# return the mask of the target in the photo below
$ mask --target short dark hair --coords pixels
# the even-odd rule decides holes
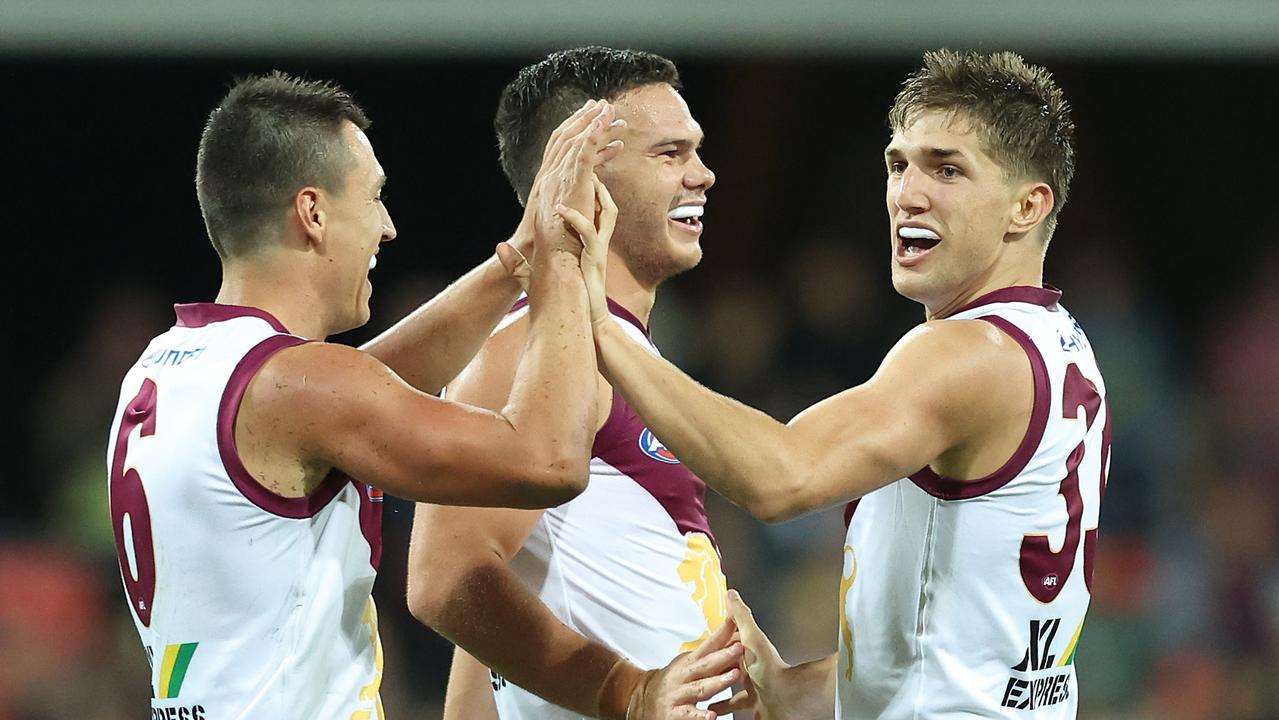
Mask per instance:
[[[1011,52],[979,53],[942,49],[925,53],[923,67],[906,80],[888,115],[889,126],[895,131],[904,129],[926,110],[950,111],[975,122],[985,150],[1002,166],[1009,177],[1042,180],[1052,188],[1056,202],[1044,223],[1045,239],[1050,238],[1056,226],[1058,212],[1064,207],[1075,168],[1074,123],[1070,116],[1070,107],[1047,69],[1027,63],[1021,56]]]
[[[678,71],[672,61],[649,52],[589,46],[555,52],[538,62],[522,69],[502,92],[494,122],[499,145],[501,167],[523,205],[526,201],[550,135],[560,123],[590,99],[614,100],[633,88],[663,82],[677,90],[681,89]]]
[[[371,123],[349,93],[332,82],[307,80],[278,72],[236,80],[222,102],[208,116],[199,144],[196,175],[197,195],[210,240],[222,259],[251,252],[261,246],[264,230],[276,215],[286,208],[300,188],[311,185],[340,193],[344,188],[344,176],[354,159],[342,136],[343,123],[348,121],[364,131]]]

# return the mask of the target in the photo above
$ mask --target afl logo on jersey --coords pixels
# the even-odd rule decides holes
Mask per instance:
[[[639,437],[638,443],[641,450],[649,457],[664,463],[673,464],[677,464],[681,461],[656,438],[646,426]]]
[[[379,503],[384,501],[384,492],[379,488],[370,485],[366,485],[369,502]]]

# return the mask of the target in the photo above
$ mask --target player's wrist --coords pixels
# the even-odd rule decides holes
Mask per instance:
[[[604,720],[638,720],[634,711],[641,697],[644,682],[648,674],[655,671],[645,671],[623,658],[619,658],[606,675],[598,691],[596,704],[597,710],[596,715]]]
[[[497,250],[485,263],[485,270],[492,282],[506,290],[520,291],[524,287],[519,276],[523,274],[526,280],[531,267],[528,257],[511,241],[505,241],[499,244],[508,246],[514,261],[511,267],[507,267]]]

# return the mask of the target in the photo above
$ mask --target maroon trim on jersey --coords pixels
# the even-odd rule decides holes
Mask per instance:
[[[300,519],[312,517],[323,508],[339,493],[350,479],[340,473],[331,472],[311,494],[303,497],[287,497],[281,496],[264,487],[247,471],[238,454],[235,437],[235,423],[244,394],[250,382],[266,361],[278,351],[304,343],[304,339],[289,335],[272,335],[249,350],[233,371],[222,396],[217,419],[217,438],[219,451],[224,467],[235,486],[245,498],[265,511],[285,518]]]
[[[844,524],[846,531],[849,527],[857,507],[860,501],[860,497],[847,503],[844,510]]]
[[[1019,446],[1010,459],[997,471],[981,479],[965,481],[941,476],[927,466],[910,476],[910,480],[930,495],[945,500],[966,500],[990,493],[1004,486],[1018,475],[1026,466],[1041,443],[1047,422],[1050,404],[1048,374],[1044,359],[1031,339],[1022,330],[1006,319],[996,316],[984,316],[979,319],[989,322],[1017,341],[1029,358],[1034,382],[1034,398],[1030,421],[1026,432]]]
[[[606,298],[608,308],[612,314],[629,323],[637,328],[642,332],[651,340],[651,331],[637,317],[617,302],[610,298]],[[525,296],[518,299],[511,308],[509,312],[514,312],[528,305],[530,300]]]
[[[266,321],[272,328],[281,333],[289,334],[290,332],[279,320],[266,311],[253,307],[212,303],[191,303],[189,304],[176,304],[174,308],[177,319],[176,327],[193,328],[203,327],[209,324],[242,317],[256,317]]]
[[[350,478],[336,468],[330,473],[330,477],[335,474],[354,485],[359,495],[359,520],[362,533],[370,547],[370,564],[374,570],[379,569],[383,548],[382,536],[384,495],[382,491],[368,484]],[[329,477],[324,482],[329,482]]]
[[[1044,285],[1043,287],[1025,286],[1016,286],[1003,288],[984,295],[948,314],[946,318],[981,306],[998,303],[1025,303],[1038,305],[1048,308],[1053,308],[1058,304],[1062,296],[1062,291],[1050,285]]]
[[[641,447],[641,437],[648,428],[618,391],[614,390],[610,415],[595,437],[592,454],[631,478],[644,489],[665,509],[681,533],[700,532],[715,542],[704,508],[705,483],[681,463],[659,460],[647,454]]]

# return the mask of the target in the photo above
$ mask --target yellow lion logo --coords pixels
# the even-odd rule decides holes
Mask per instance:
[[[839,625],[842,649],[846,662],[844,673],[845,678],[851,682],[853,672],[853,657],[852,653],[853,633],[848,621],[846,604],[848,593],[857,575],[857,562],[855,554],[851,546],[846,544],[843,549],[844,553],[844,566],[841,581],[839,587]]]
[[[726,597],[726,581],[721,569],[719,557],[708,537],[700,533],[689,533],[686,556],[678,567],[678,574],[682,582],[693,584],[692,599],[701,608],[709,629],[696,639],[681,644],[680,652],[692,651],[713,631],[719,628],[727,618]]]

